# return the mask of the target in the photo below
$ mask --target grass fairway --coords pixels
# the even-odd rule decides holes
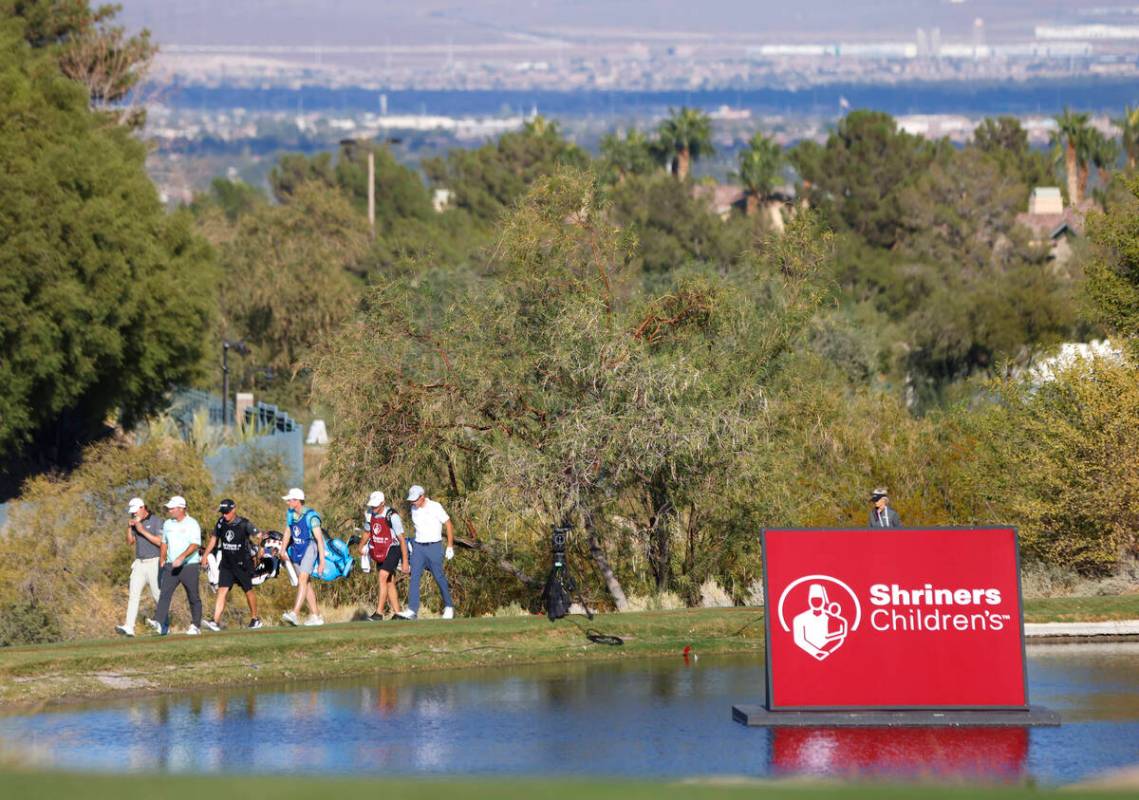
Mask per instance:
[[[1126,595],[1050,598],[1027,600],[1025,604],[1026,622],[1077,622],[1139,619],[1139,593]]]
[[[552,625],[545,617],[485,618],[407,622],[348,623],[312,628],[273,627],[257,631],[235,630],[198,636],[140,636],[132,641],[119,638],[0,649],[0,710],[34,710],[43,704],[200,686],[203,675],[225,675],[246,685],[359,675],[365,672],[463,668],[518,663],[562,662],[589,659],[620,659],[679,654],[689,644],[697,654],[760,652],[762,633],[762,611],[740,608],[599,615],[592,623],[581,617],[571,617]],[[588,627],[624,638],[624,646],[615,647],[589,642],[584,633]]]
[[[58,798],[82,798],[86,800],[199,800],[206,798],[236,797],[245,800],[307,800],[315,796],[347,800],[445,800],[468,798],[475,800],[533,800],[540,797],[585,798],[592,800],[741,800],[752,797],[767,800],[840,800],[921,798],[955,800],[975,799],[1011,800],[1049,796],[1075,799],[1137,796],[1133,793],[1105,793],[1066,788],[1062,793],[1025,787],[991,787],[918,785],[909,787],[878,784],[849,785],[717,780],[676,783],[655,783],[639,781],[515,780],[489,780],[329,779],[288,777],[115,776],[11,771],[0,773],[0,781],[6,797],[51,800]]]
[[[686,645],[701,655],[761,652],[763,610],[751,608],[728,608],[599,615],[592,623],[576,616],[552,624],[543,617],[485,618],[407,622],[349,623],[313,628],[274,627],[257,631],[237,630],[199,636],[141,636],[133,640],[117,638],[0,649],[0,711],[32,711],[46,704],[187,688],[201,684],[202,675],[224,674],[247,685],[357,675],[369,671],[401,671],[554,662],[680,655]],[[1139,618],[1139,595],[1030,601],[1027,605],[1027,621],[1086,620]],[[583,633],[589,627],[625,638],[620,648],[591,643]]]

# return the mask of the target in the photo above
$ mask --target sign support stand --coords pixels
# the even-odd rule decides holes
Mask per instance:
[[[1026,710],[931,711],[917,710],[888,711],[884,710],[862,711],[771,711],[761,705],[741,705],[732,706],[732,719],[748,727],[875,727],[882,728],[905,727],[1055,727],[1061,724],[1060,714],[1043,706],[1031,706]]]

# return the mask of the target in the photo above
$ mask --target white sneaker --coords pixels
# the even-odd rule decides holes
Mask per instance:
[[[282,614],[282,619],[289,624],[293,626],[300,625],[296,613],[289,611]]]
[[[454,618],[454,608],[449,606],[445,607],[442,613],[442,619],[446,619],[448,620]]]
[[[186,635],[190,635],[192,636],[196,635],[200,635],[201,631],[197,626],[191,624],[186,631]]]
[[[156,632],[161,633],[162,631],[162,627],[161,623],[154,619],[150,618],[145,619],[146,624],[153,628]]]
[[[215,621],[211,620],[203,620],[203,625],[210,630],[214,632],[220,632],[221,628]]]
[[[134,637],[134,633],[133,629],[127,627],[122,625],[118,625],[114,628],[118,634],[125,636],[129,638]]]
[[[393,616],[406,620],[415,620],[417,616],[416,612],[409,609],[404,609]]]
[[[306,626],[320,626],[324,624],[323,618],[319,616],[314,615],[309,617],[304,624]]]

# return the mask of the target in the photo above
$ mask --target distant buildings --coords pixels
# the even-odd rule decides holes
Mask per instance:
[[[734,212],[744,214],[749,212],[749,197],[744,187],[733,184],[709,183],[698,183],[691,188],[691,196],[695,199],[703,201],[710,211],[726,222]],[[751,211],[763,218],[768,229],[780,233],[785,229],[784,213],[791,214],[795,196],[795,187],[787,185],[776,188],[764,202],[757,204],[753,197]]]
[[[1017,215],[1016,222],[1030,232],[1034,243],[1048,246],[1054,261],[1059,264],[1065,264],[1071,255],[1070,238],[1083,235],[1085,217],[1088,211],[1094,209],[1094,201],[1086,200],[1076,207],[1065,207],[1060,189],[1056,187],[1035,187],[1030,195],[1028,211]]]

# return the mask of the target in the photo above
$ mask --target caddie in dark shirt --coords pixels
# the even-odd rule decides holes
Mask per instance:
[[[255,594],[252,581],[255,567],[253,557],[260,539],[260,532],[245,518],[237,515],[235,502],[230,499],[224,499],[217,510],[221,514],[209,539],[206,549],[207,559],[217,546],[220,553],[218,590],[213,619],[203,621],[204,626],[214,631],[222,630],[219,622],[229,590],[236,583],[244,592],[252,616],[248,628],[255,629],[262,627],[257,611]]]

